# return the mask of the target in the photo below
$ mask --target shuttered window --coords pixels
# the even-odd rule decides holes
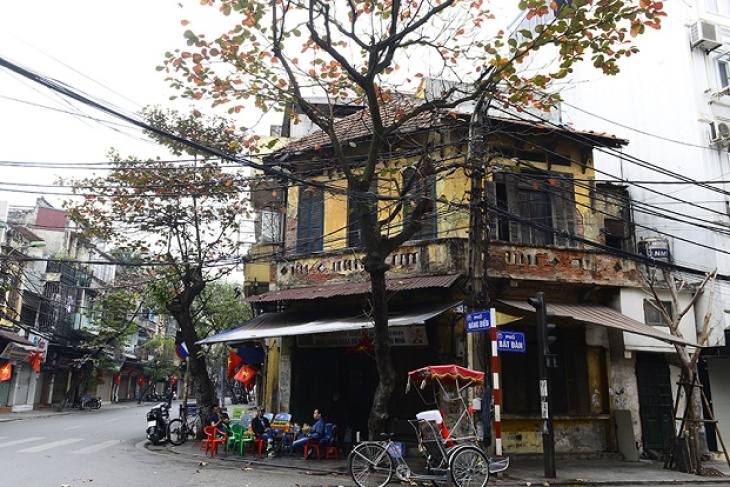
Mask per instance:
[[[299,194],[298,214],[297,221],[297,234],[296,253],[305,254],[323,251],[324,209],[324,195],[321,189],[310,187],[300,187]]]
[[[490,213],[490,234],[493,239],[518,243],[540,245],[575,246],[575,242],[569,237],[574,233],[576,208],[572,176],[560,173],[528,173],[505,172],[495,174],[494,183],[488,186],[490,204],[494,210]]]
[[[408,193],[409,198],[404,202],[404,226],[408,223],[410,215],[414,208],[422,199],[426,198],[432,203],[430,209],[421,217],[421,229],[409,239],[414,240],[434,240],[437,236],[436,187],[436,179],[434,175],[422,177],[417,175],[415,168],[408,168],[403,171],[403,177],[404,185],[413,179],[413,182]]]
[[[355,195],[348,196],[348,223],[347,246],[353,248],[360,248],[364,246],[362,234],[362,228],[360,215],[357,209],[356,203],[357,199]],[[377,179],[371,182],[370,191],[372,194],[363,195],[362,192],[359,197],[365,199],[368,203],[370,212],[374,219],[377,218]]]

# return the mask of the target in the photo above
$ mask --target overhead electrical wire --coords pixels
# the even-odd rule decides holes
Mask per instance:
[[[15,64],[9,62],[3,58],[0,58],[0,66],[22,75],[55,91],[104,112],[120,118],[140,128],[185,144],[207,153],[217,155],[223,159],[236,162],[246,166],[261,170],[264,174],[292,182],[318,187],[334,192],[351,194],[355,192],[332,187],[316,181],[306,180],[296,176],[278,171],[268,166],[257,163],[245,158],[231,156],[175,135],[154,128],[132,117],[126,115],[92,100],[71,89],[22,68]],[[697,182],[701,186],[711,190],[718,190],[709,184]],[[680,176],[669,171],[659,170],[663,174],[675,177]],[[683,178],[686,182],[691,183],[690,178]],[[686,205],[687,201],[676,199]],[[565,131],[565,127],[556,127]],[[638,164],[643,162],[635,158]],[[627,180],[625,184],[633,184]],[[620,156],[625,159],[626,154]],[[704,207],[705,211],[712,211]]]

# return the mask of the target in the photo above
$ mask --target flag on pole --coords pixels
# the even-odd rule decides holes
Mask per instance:
[[[256,370],[251,367],[247,365],[243,365],[235,375],[234,378],[244,384],[252,383],[255,378],[256,374]]]
[[[184,341],[184,337],[181,331],[177,331],[175,339],[175,350],[178,357],[182,360],[186,359],[189,355],[187,347]]]
[[[37,350],[35,350],[30,353],[28,359],[33,369],[36,373],[39,373],[41,369],[41,352]]]
[[[228,359],[228,378],[234,377],[237,368],[242,362],[242,358],[235,352],[229,350]]]
[[[12,366],[10,362],[7,362],[7,363],[1,366],[0,367],[0,382],[8,380],[10,380],[12,375]]]
[[[181,343],[176,346],[176,353],[180,359],[185,360],[189,355],[186,344],[185,343]]]

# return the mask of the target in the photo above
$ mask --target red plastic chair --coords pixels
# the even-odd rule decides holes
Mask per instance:
[[[268,441],[260,437],[260,435],[256,434],[253,443],[253,453],[258,453],[256,454],[262,455],[265,450],[267,442]]]
[[[339,448],[337,438],[337,429],[336,425],[333,425],[331,431],[329,440],[325,443],[325,459],[338,459],[338,452]]]
[[[204,432],[207,436],[206,439],[201,441],[201,449],[205,449],[206,456],[209,450],[212,458],[218,451],[218,445],[227,445],[227,433],[221,433],[216,426],[211,425],[204,428]]]
[[[308,455],[310,452],[310,450],[316,452],[317,459],[320,459],[320,439],[308,438],[304,446],[304,460],[308,459]]]

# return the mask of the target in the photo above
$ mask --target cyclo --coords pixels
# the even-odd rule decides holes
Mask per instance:
[[[453,482],[457,487],[468,486],[484,487],[487,483],[490,474],[507,470],[510,458],[489,459],[477,443],[477,431],[465,394],[470,386],[484,385],[484,373],[455,365],[443,365],[426,367],[409,372],[406,393],[414,384],[425,404],[438,404],[438,394],[454,406],[448,409],[457,409],[456,420],[447,425],[438,409],[418,413],[415,420],[407,420],[415,432],[419,452],[426,462],[415,472],[401,454],[397,454],[396,445],[391,434],[381,434],[382,440],[361,442],[354,447],[348,458],[349,473],[358,487],[384,487],[394,475],[401,481],[429,481],[435,484]],[[433,400],[425,401],[422,391],[431,386]]]

